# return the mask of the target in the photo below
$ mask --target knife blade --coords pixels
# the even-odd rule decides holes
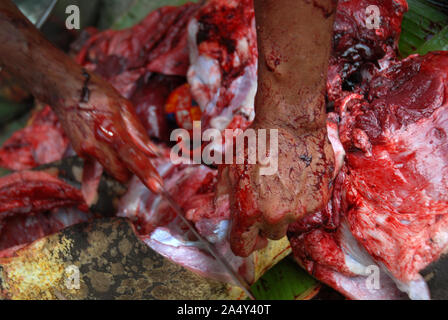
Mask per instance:
[[[165,189],[162,189],[161,195],[163,198],[167,202],[177,215],[189,229],[192,233],[204,246],[215,259],[228,273],[234,282],[244,290],[249,299],[255,300],[255,298],[251,291],[250,287],[246,280],[237,272],[236,272],[228,262],[212,244],[206,239],[199,234],[193,225],[185,216],[184,211],[173,198]]]
[[[36,27],[36,28],[40,29],[47,19],[53,10],[58,0],[43,0],[39,1],[31,0],[33,1],[27,0],[13,0],[17,6],[22,12]]]

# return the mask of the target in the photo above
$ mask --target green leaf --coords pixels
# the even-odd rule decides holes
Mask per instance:
[[[408,0],[409,10],[403,17],[402,30],[399,46],[400,52],[403,57],[405,57],[416,52],[421,53],[426,53],[435,50],[444,50],[448,42],[446,27],[448,24],[448,15],[428,4],[427,0]]]
[[[439,50],[448,50],[448,25],[432,38],[419,47],[417,51],[419,54],[423,55],[429,52]]]
[[[25,103],[18,103],[12,102],[0,97],[0,146],[16,131],[24,127],[29,117],[28,111],[31,109],[30,105]],[[0,168],[0,176],[4,175],[5,171]]]
[[[16,119],[30,109],[30,105],[25,103],[18,103],[9,101],[1,97],[0,98],[0,127],[6,125],[12,121],[12,120]]]
[[[308,298],[320,287],[319,282],[313,278],[305,271],[301,268],[291,259],[287,258],[278,263],[275,267],[266,272],[251,288],[256,299],[261,300],[300,300]]]
[[[148,13],[161,7],[169,5],[176,6],[184,4],[188,2],[197,2],[197,0],[190,1],[186,0],[135,0],[131,1],[127,0],[124,2],[128,2],[128,6],[126,10],[121,12],[113,22],[111,25],[111,29],[118,29],[116,30],[127,28],[132,26],[139,22],[148,15]]]
[[[0,146],[16,131],[23,128],[26,124],[30,115],[27,114],[16,120],[10,122],[5,125],[0,126]]]
[[[6,176],[7,175],[13,172],[10,171],[10,170],[2,168],[0,168],[0,177]]]
[[[99,11],[99,15],[98,28],[102,30],[106,29],[110,29],[116,21],[128,11],[135,1],[136,0],[103,0]]]

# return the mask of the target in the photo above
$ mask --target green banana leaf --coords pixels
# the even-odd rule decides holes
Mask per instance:
[[[429,52],[439,50],[448,50],[448,26],[444,28],[438,33],[433,37],[418,48],[417,51],[419,54],[423,55]]]
[[[30,109],[30,105],[26,103],[18,103],[10,101],[2,97],[0,97],[0,128],[10,123],[15,119],[16,119],[22,115],[27,111]]]
[[[135,0],[106,0],[101,3],[101,6],[99,12],[99,18],[97,27],[102,30],[106,29],[110,29],[119,18],[124,15],[128,12],[130,7],[135,3]]]
[[[4,125],[0,127],[0,146],[2,146],[5,141],[16,131],[22,129],[25,125],[28,118],[28,115],[24,117],[16,120]]]
[[[426,54],[427,52],[437,50],[446,50],[448,47],[448,15],[425,0],[408,0],[409,10],[403,17],[402,27],[402,31],[399,44],[400,53],[404,57],[414,53]]]
[[[29,112],[32,106],[28,103],[19,103],[10,101],[0,96],[0,146],[16,131],[24,127],[29,117]]]
[[[316,292],[320,286],[319,282],[310,276],[291,259],[286,258],[264,274],[261,279],[256,282],[251,288],[254,295],[257,300],[301,300],[311,298]]]

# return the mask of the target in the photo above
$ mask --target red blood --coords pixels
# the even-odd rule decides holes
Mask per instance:
[[[233,117],[239,113],[252,122],[254,107],[253,103],[256,85],[257,69],[257,61],[258,57],[255,24],[255,14],[252,0],[234,1],[211,0],[207,2],[198,12],[190,24],[190,42],[195,43],[190,47],[191,66],[188,72],[188,78],[194,100],[197,101],[202,111],[202,129],[212,127],[222,130],[231,122]],[[217,118],[220,121],[214,122]]]
[[[417,272],[438,257],[446,244],[442,236],[447,231],[448,221],[445,214],[448,206],[448,197],[446,193],[448,186],[448,145],[445,133],[448,129],[448,105],[444,98],[448,92],[448,53],[440,52],[422,56],[413,56],[398,63],[373,79],[369,96],[370,103],[365,105],[355,104],[352,111],[355,116],[347,115],[347,125],[340,126],[341,132],[351,132],[352,140],[341,140],[347,152],[347,164],[349,171],[343,187],[347,190],[346,200],[348,209],[346,213],[353,234],[359,241],[363,241],[366,249],[373,257],[384,264],[395,277],[404,281],[415,279]],[[364,133],[371,145],[371,155],[356,149],[351,141],[356,140],[357,128]]]
[[[244,57],[247,61],[235,62],[234,56],[239,54],[238,41],[242,39],[254,40],[249,30],[252,26],[254,17],[254,12],[253,5],[251,0],[245,0],[241,1],[212,1],[207,5],[201,8],[196,18],[199,23],[199,30],[197,34],[197,44],[201,53],[218,60],[225,76],[223,79],[223,86],[229,87],[232,80],[242,74],[245,68],[251,61],[255,61],[258,55],[256,43],[246,43],[249,47]]]
[[[157,168],[161,173],[165,183],[165,187],[171,195],[175,198],[177,202],[187,213],[190,220],[197,221],[206,216],[209,218],[222,218],[220,212],[215,212],[213,203],[214,189],[217,182],[216,178],[217,172],[204,166],[172,165],[169,156],[158,160]],[[176,214],[166,202],[162,201],[159,195],[151,194],[142,184],[137,181],[133,181],[130,186],[127,194],[122,198],[119,210],[119,216],[124,216],[133,220],[140,234],[149,234],[158,227],[165,226],[171,223],[176,218]]]

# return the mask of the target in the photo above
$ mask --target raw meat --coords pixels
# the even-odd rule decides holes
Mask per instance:
[[[88,210],[80,191],[47,173],[35,171],[23,171],[0,178],[0,251],[19,245],[23,245],[77,223],[86,221],[94,216],[86,211]]]
[[[188,79],[193,97],[198,103],[202,111],[202,128],[206,129],[211,127],[222,130],[228,127],[234,117],[238,115],[252,121],[254,117],[254,100],[257,87],[257,49],[255,25],[255,18],[252,0],[235,1],[211,0],[202,7],[188,25],[190,63],[192,63],[188,71]],[[216,145],[216,150],[222,152],[221,146]]]
[[[183,6],[176,7],[166,6],[152,12],[140,23],[131,28],[119,31],[109,30],[95,34],[86,42],[77,57],[77,61],[89,70],[94,71],[106,79],[124,96],[128,98],[132,95],[137,79],[149,72],[171,75],[185,76],[189,65],[186,25],[200,6],[196,4],[189,3]]]
[[[398,52],[398,42],[401,30],[401,22],[404,14],[407,10],[407,4],[405,0],[339,0],[335,20],[332,46],[333,50],[328,71],[327,94],[330,101],[335,101],[353,92],[363,94],[372,76],[379,70],[386,68],[390,62],[396,59]],[[378,24],[377,28],[367,25],[375,23],[373,12],[366,9],[375,5],[379,10],[377,18]]]
[[[396,63],[392,63],[390,67],[374,76],[370,83],[367,98],[356,94],[348,95],[337,108],[340,116],[340,139],[346,152],[346,162],[336,181],[332,199],[326,210],[313,217],[318,222],[305,228],[297,224],[290,227],[290,236],[296,259],[317,277],[355,298],[361,298],[340,287],[337,278],[366,275],[366,267],[375,263],[387,274],[381,279],[391,278],[399,289],[407,293],[413,299],[429,299],[429,293],[425,283],[419,272],[439,257],[448,244],[447,190],[448,186],[448,147],[446,132],[448,128],[448,103],[446,98],[448,91],[448,52],[435,52],[422,56],[415,55]],[[323,245],[317,246],[312,244],[318,237]],[[341,224],[329,224],[325,221],[337,221]],[[319,215],[327,218],[319,221]]]
[[[82,222],[86,222],[93,219],[94,215],[90,213],[81,211],[75,208],[69,207],[63,207],[65,208],[54,209],[50,211],[26,216],[21,216],[17,215],[6,218],[2,221],[2,226],[0,234],[0,256],[2,256],[3,251],[15,247],[28,244],[36,240],[44,237],[48,235],[56,233],[68,227]]]
[[[43,212],[56,208],[68,206],[79,206],[80,209],[86,209],[81,193],[78,190],[45,172],[33,171],[22,171],[4,177],[0,179],[0,214],[2,219],[13,214],[23,214]]]
[[[83,45],[77,56],[77,61],[88,69],[94,71],[110,82],[123,96],[131,100],[134,105],[136,112],[150,137],[163,141],[169,141],[168,125],[165,116],[164,107],[169,94],[177,87],[186,82],[185,78],[189,64],[187,37],[187,24],[198,9],[200,5],[189,3],[179,7],[163,7],[149,14],[143,21],[131,28],[119,31],[108,30],[100,33],[90,30],[90,37]]]
[[[159,74],[151,74],[146,77],[138,81],[136,90],[132,96],[131,101],[135,107],[136,113],[145,128],[148,135],[152,138],[165,142],[169,141],[170,131],[170,126],[166,118],[165,106],[168,98],[172,91],[179,86],[185,83],[185,78],[177,76],[170,76]]]
[[[69,142],[56,116],[49,106],[45,106],[34,114],[25,128],[17,131],[3,144],[0,150],[0,167],[12,170],[23,170],[30,169],[45,164],[60,160],[68,148]]]

